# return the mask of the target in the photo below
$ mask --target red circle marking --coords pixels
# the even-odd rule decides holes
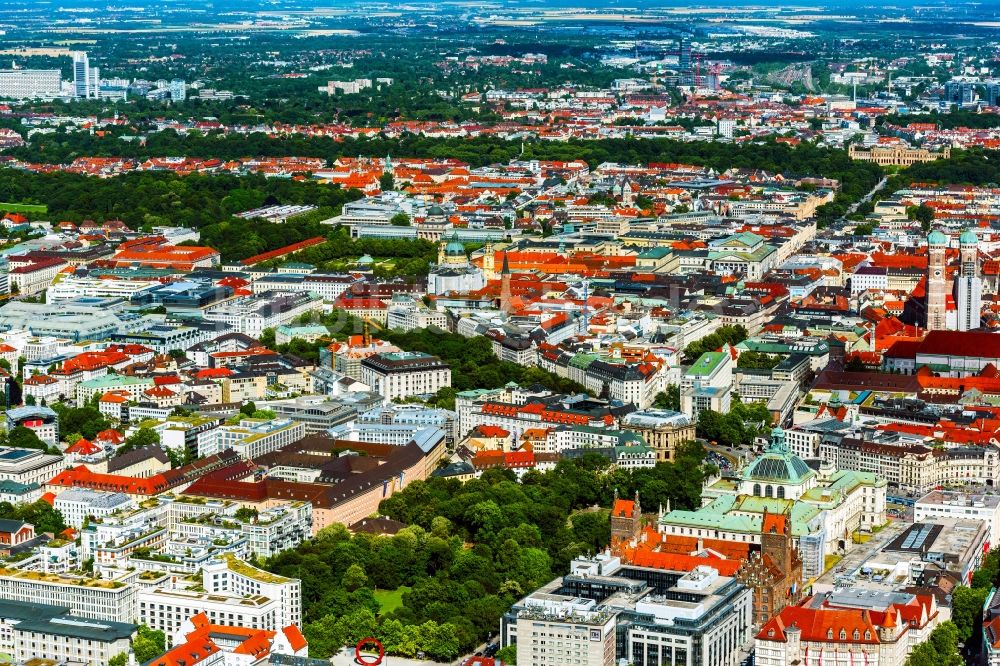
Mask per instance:
[[[364,666],[377,666],[381,664],[385,654],[385,651],[380,641],[373,637],[368,637],[363,639],[357,643],[355,650],[355,662]],[[378,657],[361,654],[363,647],[374,645],[377,649],[378,653]]]

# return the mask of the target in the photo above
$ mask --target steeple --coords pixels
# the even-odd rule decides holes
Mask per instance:
[[[511,298],[512,300],[511,286],[510,282],[511,278],[507,252],[505,251],[503,257],[501,276],[500,307],[502,311],[510,313],[512,309]]]

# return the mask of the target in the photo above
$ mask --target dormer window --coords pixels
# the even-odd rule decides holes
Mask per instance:
[[[774,629],[769,629],[768,633],[768,637],[771,638],[773,638],[775,634],[775,633]]]
[[[827,635],[827,639],[832,640],[834,636],[832,629],[833,628],[829,629],[828,630]]]
[[[856,628],[853,633],[853,640],[857,641],[860,637],[860,633]]]
[[[866,641],[871,640],[871,632],[868,630],[866,630],[864,636],[864,637]]]
[[[847,634],[845,630],[843,629],[841,629],[840,634],[840,640],[846,640],[847,636]]]

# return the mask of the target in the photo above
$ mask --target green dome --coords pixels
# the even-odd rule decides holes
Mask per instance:
[[[465,248],[463,244],[457,240],[457,235],[453,235],[450,241],[445,245],[445,256],[465,256]]]
[[[357,260],[357,264],[373,264],[374,260],[371,256],[366,254],[362,256]]]
[[[743,475],[744,480],[783,483],[797,485],[802,483],[814,473],[800,457],[790,452],[786,445],[784,431],[779,427],[775,427],[771,433],[771,442],[766,451],[749,465]]]
[[[978,245],[978,238],[975,233],[975,232],[970,229],[966,229],[960,236],[960,244],[965,245]]]
[[[928,235],[928,246],[948,246],[948,239],[946,235],[936,228]]]
[[[790,453],[780,453],[768,451],[757,458],[744,472],[744,479],[752,481],[762,481],[793,484],[800,484],[813,473],[806,463],[801,458]]]
[[[427,212],[427,215],[431,217],[438,216],[436,217],[441,217],[445,215],[445,210],[441,207],[436,205],[430,207]]]

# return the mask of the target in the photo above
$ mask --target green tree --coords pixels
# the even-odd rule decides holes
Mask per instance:
[[[675,411],[680,411],[681,407],[680,402],[680,387],[675,384],[669,384],[664,392],[658,393],[654,398],[653,406],[660,409],[667,409]]]
[[[244,506],[240,508],[235,512],[234,517],[243,522],[247,523],[256,521],[259,516],[259,512],[256,508]]]
[[[265,328],[261,333],[258,339],[261,345],[267,348],[272,349],[276,349],[275,328]]]
[[[109,659],[108,666],[126,666],[128,662],[128,653],[121,653],[114,656]]]
[[[70,407],[57,402],[51,407],[58,414],[60,429],[64,432],[78,432],[84,437],[91,440],[95,438],[98,433],[110,427],[110,423],[105,415],[95,406],[101,395],[95,393],[90,403],[82,407]]]
[[[9,433],[7,437],[7,442],[9,446],[20,448],[24,448],[46,450],[50,447],[40,439],[31,429],[19,425],[14,427]]]
[[[777,355],[772,355],[765,353],[753,351],[744,351],[739,356],[737,362],[737,367],[747,369],[772,369],[780,362],[781,358]]]
[[[136,635],[132,643],[132,648],[138,662],[143,663],[150,661],[164,653],[166,648],[166,639],[163,631],[155,631],[151,629],[146,625],[139,625]]]
[[[116,456],[123,454],[136,449],[148,446],[158,446],[160,443],[160,436],[156,431],[148,427],[141,427],[129,436],[118,450]]]
[[[598,552],[604,549],[610,541],[610,520],[608,512],[600,511],[578,514],[572,517],[572,529],[576,541],[584,545],[592,552]]]
[[[990,589],[976,589],[958,585],[953,591],[952,608],[952,619],[958,632],[959,640],[963,642],[968,641],[973,634],[976,624],[981,619],[983,607]]]
[[[965,663],[958,651],[959,631],[951,621],[947,621],[940,624],[933,630],[926,641],[916,646],[906,661],[906,666],[961,666]]]
[[[356,563],[349,566],[344,574],[341,583],[346,590],[353,591],[368,585],[368,578],[363,567]]]
[[[925,202],[918,206],[915,212],[915,219],[922,224],[921,225],[924,232],[928,232],[935,217],[935,210]]]
[[[516,666],[517,662],[517,651],[515,645],[509,645],[499,649],[495,656],[496,659],[506,664]]]
[[[328,614],[316,621],[307,623],[303,626],[303,633],[309,644],[309,653],[312,658],[328,659],[341,649],[345,645],[346,640],[337,618],[333,614]]]
[[[410,226],[410,217],[405,213],[398,213],[390,218],[390,224],[394,226],[405,227]]]

